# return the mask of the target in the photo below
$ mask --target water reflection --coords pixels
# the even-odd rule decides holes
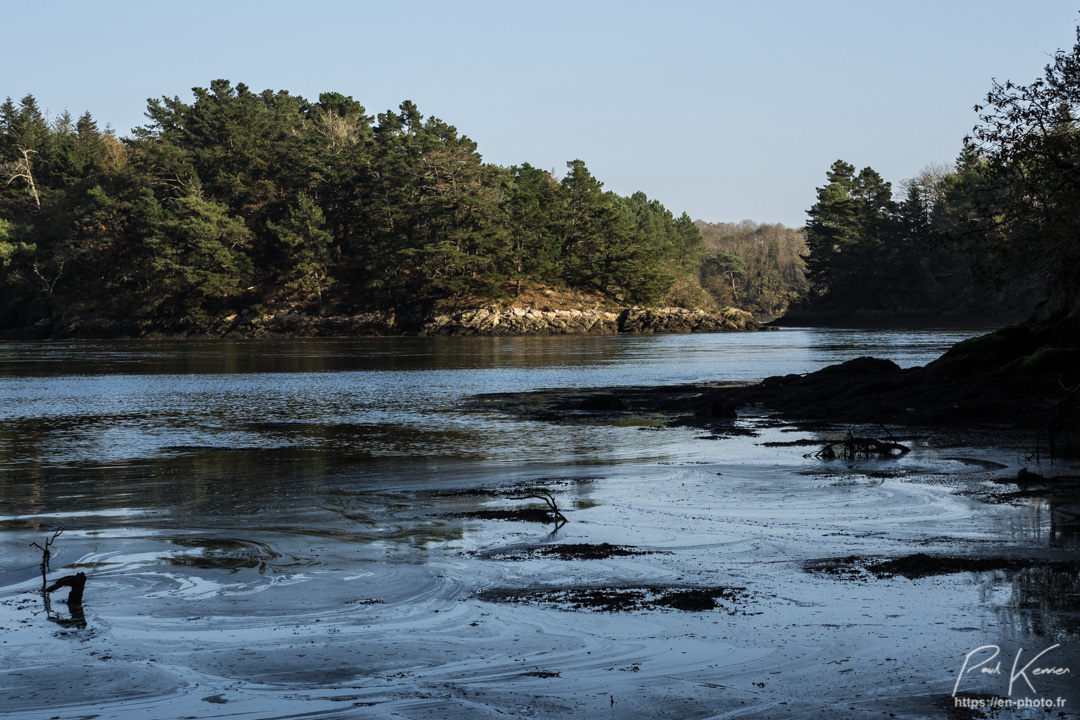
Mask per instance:
[[[60,602],[66,607],[68,613],[66,617],[58,610],[54,609],[50,594],[46,591],[41,591],[43,604],[47,619],[63,628],[74,628],[79,629],[87,627],[85,612],[81,599],[77,601],[65,600]]]
[[[881,341],[837,331],[788,331],[751,335],[620,338],[420,338],[331,341],[82,343],[0,346],[0,585],[38,605],[36,566],[25,550],[31,532],[68,526],[58,565],[91,574],[90,632],[123,663],[90,661],[76,643],[44,644],[19,603],[0,603],[5,647],[45,649],[12,656],[30,691],[10,702],[15,709],[37,708],[56,680],[41,656],[85,675],[70,703],[114,715],[198,713],[207,698],[227,698],[238,714],[258,714],[306,681],[321,688],[381,701],[393,694],[411,703],[419,690],[435,695],[452,686],[532,697],[541,679],[521,667],[561,670],[583,695],[629,697],[656,686],[666,701],[693,683],[661,680],[658,672],[720,680],[735,666],[787,703],[807,688],[836,687],[837,669],[859,648],[860,692],[872,698],[894,679],[874,670],[886,658],[903,658],[902,671],[933,682],[926,649],[968,641],[973,624],[988,638],[1016,633],[1017,643],[1063,637],[1075,626],[1076,573],[1058,565],[913,581],[899,579],[836,589],[802,576],[792,559],[804,554],[881,556],[923,541],[951,546],[973,536],[1023,548],[1060,543],[1075,549],[1075,505],[1048,501],[1011,529],[999,517],[973,517],[967,500],[919,483],[931,472],[958,474],[923,445],[902,461],[807,469],[802,454],[822,441],[818,436],[792,437],[761,422],[766,448],[745,437],[696,442],[697,431],[523,421],[467,405],[472,395],[553,387],[666,384],[801,372],[859,355],[885,355],[907,365],[927,361],[957,335],[910,334]],[[477,590],[502,584],[700,582],[750,585],[771,597],[753,618],[692,617],[672,612],[618,619],[573,612],[539,618],[531,609],[493,609],[475,599]],[[590,561],[537,558],[513,566],[480,551],[550,542],[624,543],[664,551],[636,558]],[[571,521],[552,538],[550,525],[476,514],[526,504],[505,499],[511,488],[549,488]],[[775,649],[717,668],[718,657],[734,647]],[[86,623],[86,613],[54,602],[52,623]],[[715,687],[703,686],[701,716],[715,711]],[[800,685],[797,653],[814,648]],[[300,694],[291,714],[320,710]],[[994,471],[973,465],[964,471],[982,477]],[[281,684],[282,696],[266,695],[271,682]],[[188,697],[193,676],[206,686]],[[639,460],[663,467],[624,467]]]
[[[661,444],[640,436],[629,449],[616,428],[591,430],[588,435],[538,426],[511,425],[496,415],[461,412],[469,397],[482,393],[513,392],[549,387],[658,384],[757,377],[803,371],[871,352],[892,357],[903,365],[928,361],[962,333],[910,333],[873,347],[873,335],[839,331],[790,330],[781,332],[683,336],[506,338],[366,338],[342,340],[187,341],[123,341],[0,345],[0,470],[34,465],[100,465],[161,457],[197,448],[317,451],[354,457],[397,456],[481,457],[496,462],[564,457],[573,462],[592,457],[610,460],[659,457]]]
[[[275,550],[269,543],[255,541],[194,537],[171,538],[171,542],[190,551],[169,555],[168,562],[177,566],[209,570],[222,570],[234,575],[243,569],[255,569],[260,575],[270,573],[287,573],[297,568],[316,565],[315,561],[294,555],[283,558],[283,554]]]
[[[1053,543],[1072,548],[1080,547],[1080,503],[1060,499],[1050,502],[1050,539]]]
[[[700,374],[726,365],[728,372],[710,378],[753,377],[790,372],[805,372],[823,365],[868,354],[892,359],[904,366],[927,363],[955,342],[980,333],[973,330],[880,331],[788,328],[776,332],[697,335],[630,336],[470,337],[309,339],[106,341],[0,344],[0,378],[117,375],[179,375],[454,370],[512,368],[594,368],[598,366],[635,367],[665,365],[669,371],[681,365],[697,367]]]

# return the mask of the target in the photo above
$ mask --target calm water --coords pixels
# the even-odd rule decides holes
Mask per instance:
[[[170,458],[211,450],[303,451],[324,456],[327,460],[388,457],[467,458],[512,463],[576,461],[589,454],[613,458],[656,457],[663,442],[637,442],[621,449],[612,433],[592,432],[589,437],[568,437],[565,429],[515,424],[497,416],[461,411],[469,398],[477,394],[563,387],[672,384],[697,381],[738,380],[805,372],[862,355],[890,358],[902,366],[924,364],[972,332],[942,331],[900,332],[788,329],[767,333],[612,337],[501,338],[406,338],[240,342],[215,341],[62,343],[0,346],[0,473],[27,467],[83,467]]]

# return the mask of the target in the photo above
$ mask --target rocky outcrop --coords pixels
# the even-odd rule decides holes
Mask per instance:
[[[500,336],[608,334],[628,333],[641,334],[752,331],[761,329],[750,313],[732,308],[716,313],[678,308],[645,309],[631,308],[618,313],[600,309],[580,309],[559,310],[474,308],[449,312],[435,312],[424,315],[397,315],[392,312],[374,312],[348,316],[314,317],[294,312],[259,317],[239,318],[224,334],[285,334],[307,336],[412,335],[427,336]]]
[[[611,334],[619,332],[618,314],[601,310],[555,310],[545,311],[534,309],[512,308],[505,310],[478,308],[446,314],[435,313],[424,320],[416,334],[423,335],[554,335],[577,334]]]
[[[721,332],[758,330],[762,328],[751,313],[734,308],[728,308],[718,313],[712,313],[701,310],[689,310],[681,308],[664,308],[654,309],[628,308],[619,315],[619,332],[640,334]]]
[[[760,330],[761,326],[750,313],[732,308],[717,312],[676,308],[630,308],[617,312],[600,309],[566,309],[560,310],[472,308],[452,311],[436,311],[425,314],[376,311],[352,315],[320,316],[292,310],[269,314],[258,314],[250,310],[202,325],[165,319],[150,323],[89,318],[70,318],[54,323],[41,323],[33,328],[32,336],[80,338],[203,336],[220,337],[255,337],[278,336],[311,337],[400,336],[486,336],[692,333]]]
[[[1041,349],[1027,355],[1022,345],[1011,353],[1003,347],[1025,329],[1010,328],[958,344],[941,358],[924,367],[901,368],[889,360],[861,357],[808,374],[770,377],[755,385],[717,389],[702,398],[735,407],[763,406],[791,419],[850,423],[910,425],[969,428],[983,427],[1024,429],[1035,435],[1015,436],[1009,441],[1034,443],[1035,452],[1048,452],[1050,456],[1080,457],[1080,364],[1067,348]]]

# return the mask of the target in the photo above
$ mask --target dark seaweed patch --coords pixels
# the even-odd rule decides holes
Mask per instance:
[[[489,589],[478,595],[484,601],[543,605],[566,611],[630,612],[669,609],[692,612],[699,612],[719,610],[731,615],[748,614],[744,606],[750,602],[750,596],[745,587],[699,586],[678,587],[650,585],[635,587],[584,587],[550,590]]]
[[[485,520],[498,520],[551,524],[559,521],[550,510],[538,508],[521,508],[519,509],[485,509],[444,513],[437,516],[445,518],[459,518]]]
[[[1013,557],[975,557],[917,554],[883,560],[852,556],[807,561],[803,568],[808,573],[833,575],[844,578],[862,578],[870,575],[880,578],[899,576],[911,579],[968,572],[975,573],[1000,571],[1015,572],[1036,568],[1044,568],[1052,571],[1076,573],[1080,568],[1080,562],[1053,562],[1031,558]]]
[[[671,554],[664,551],[655,551],[643,550],[630,546],[613,545],[608,543],[593,544],[583,543],[574,544],[570,543],[545,545],[518,550],[501,552],[488,556],[496,559],[511,560],[523,560],[535,558],[555,558],[565,560],[583,560],[604,559],[612,557],[625,557],[646,555],[662,553]]]

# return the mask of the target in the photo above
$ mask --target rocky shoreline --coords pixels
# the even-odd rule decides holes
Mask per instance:
[[[667,425],[699,428],[720,437],[751,432],[735,423],[744,414],[760,413],[763,408],[788,421],[809,425],[885,425],[1002,433],[1032,444],[1032,456],[1080,458],[1080,380],[1075,371],[1050,373],[1028,372],[969,373],[956,358],[963,353],[955,350],[925,367],[901,368],[889,360],[861,357],[808,374],[769,377],[757,383],[708,383],[646,387],[625,386],[534,391],[480,396],[476,404],[535,421],[567,423],[665,416]],[[972,340],[976,348],[987,346],[986,336]]]
[[[200,325],[186,321],[165,319],[153,322],[96,318],[69,318],[53,322],[43,321],[28,329],[5,333],[9,338],[24,339],[140,338],[186,337],[255,338],[266,337],[453,336],[581,335],[749,332],[761,330],[762,326],[751,313],[734,308],[713,312],[680,308],[634,308],[613,311],[598,309],[543,310],[531,308],[478,308],[422,313],[401,313],[393,311],[377,311],[346,315],[320,316],[293,309],[272,314],[260,314],[249,310]]]

